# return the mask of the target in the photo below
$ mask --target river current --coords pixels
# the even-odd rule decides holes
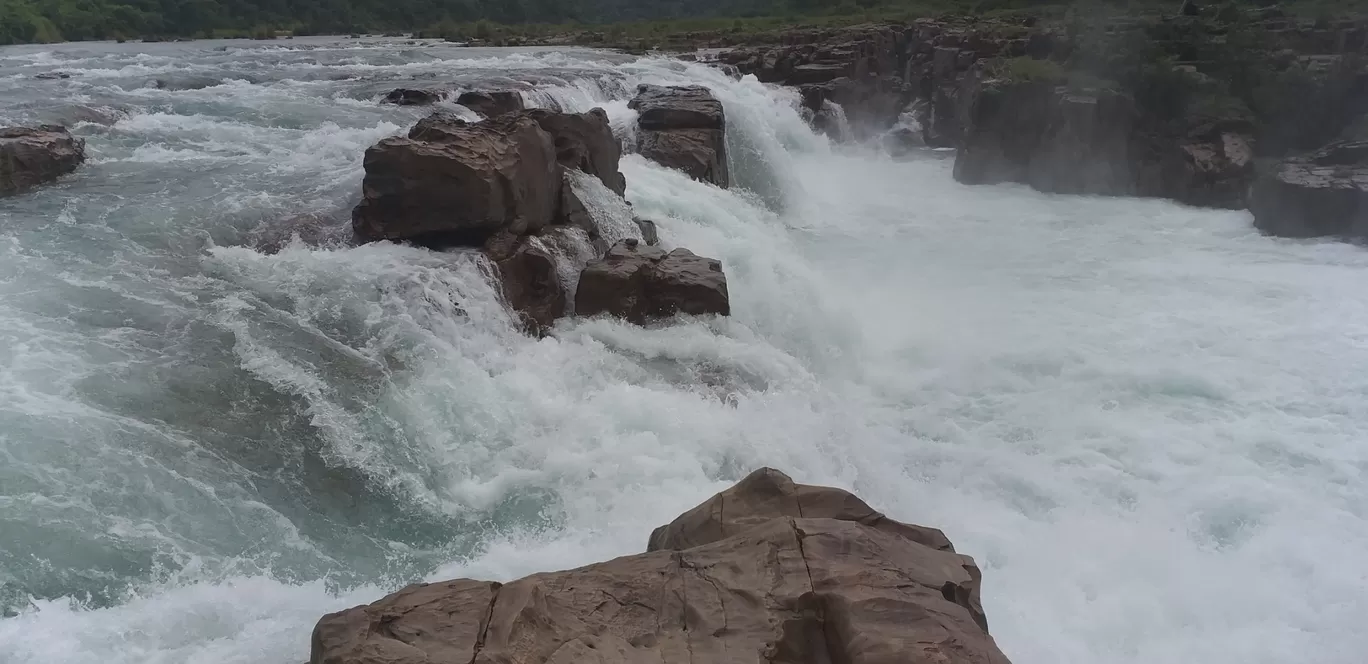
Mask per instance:
[[[1368,251],[1352,245],[1262,238],[1246,213],[1192,209],[1164,201],[1044,195],[1019,186],[961,187],[942,152],[894,159],[873,148],[834,145],[806,128],[795,95],[694,64],[589,51],[483,50],[404,40],[301,40],[35,46],[0,48],[0,125],[63,121],[88,142],[88,164],[56,185],[0,201],[0,617],[0,664],[296,664],[307,659],[309,631],[323,613],[373,600],[410,581],[471,576],[504,580],[642,551],[649,531],[763,464],[803,481],[848,487],[893,518],[940,527],[984,568],[984,605],[997,643],[1018,664],[1359,664],[1368,648]],[[563,321],[548,339],[524,337],[502,309],[477,257],[387,244],[349,247],[339,241],[359,193],[364,149],[428,112],[376,103],[394,86],[489,84],[529,83],[528,101],[579,111],[601,105],[628,141],[635,116],[625,105],[637,83],[707,84],[726,105],[735,188],[724,192],[630,155],[622,163],[635,213],[657,221],[663,242],[723,260],[735,315],[642,328],[605,320]],[[269,239],[279,220],[303,214],[334,220],[312,244]]]

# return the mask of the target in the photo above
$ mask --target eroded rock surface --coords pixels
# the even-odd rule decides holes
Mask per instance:
[[[375,603],[324,616],[313,632],[311,664],[496,664],[584,663],[733,664],[1010,664],[989,635],[976,603],[980,572],[971,558],[910,539],[897,529],[862,523],[868,506],[841,490],[796,485],[780,472],[764,468],[688,514],[711,510],[710,503],[735,500],[736,532],[722,538],[695,534],[700,542],[681,549],[661,549],[564,572],[537,574],[504,585],[467,579],[411,586]],[[816,510],[836,517],[783,514],[789,507],[808,504],[808,496]]]

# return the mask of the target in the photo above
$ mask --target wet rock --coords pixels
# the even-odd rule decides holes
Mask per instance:
[[[695,179],[726,187],[730,184],[725,135],[726,122],[722,104],[705,88],[697,86],[673,87],[643,85],[628,106],[639,111],[638,149],[642,155],[665,166],[682,171]]]
[[[85,159],[85,140],[73,137],[65,127],[54,125],[42,125],[36,128],[20,127],[0,127],[0,197],[21,193],[39,185],[51,182],[62,176],[73,172]]]
[[[1254,174],[1252,124],[1247,112],[1234,102],[1182,108],[1165,115],[1139,105],[1130,94],[1109,89],[1071,90],[1050,79],[1013,81],[996,78],[978,78],[966,82],[963,129],[954,169],[955,180],[968,184],[1019,182],[1050,193],[1161,197],[1201,206],[1241,208]],[[1210,116],[1196,109],[1217,106],[1223,109]]]
[[[1287,237],[1309,237],[1334,236],[1357,239],[1368,238],[1368,140],[1348,140],[1334,143],[1311,154],[1287,159],[1259,177],[1251,190],[1249,208],[1254,215],[1256,227],[1268,234]]]
[[[602,259],[590,263],[581,273],[575,303],[575,311],[580,316],[610,315],[638,324],[679,314],[698,315],[729,315],[730,311],[726,280],[719,261],[698,256],[683,248],[667,253],[663,250],[629,238],[614,245]]]
[[[649,246],[657,246],[659,243],[659,238],[657,224],[653,221],[639,218],[634,218],[634,222],[640,230],[644,242]]]
[[[317,213],[303,213],[281,219],[264,222],[248,234],[248,245],[263,254],[276,254],[297,240],[304,245],[310,247],[333,247],[348,246],[354,244],[353,232],[344,219],[333,215]]]
[[[981,575],[973,559],[911,539],[882,517],[866,524],[875,512],[844,491],[797,485],[777,471],[762,468],[728,493],[744,503],[734,508],[728,503],[722,517],[733,528],[677,549],[660,549],[568,571],[537,574],[504,585],[466,579],[410,586],[375,603],[324,616],[312,634],[311,664],[427,664],[433,662],[528,664],[572,662],[685,664],[694,661],[720,664],[848,662],[854,664],[935,662],[943,664],[1009,664],[987,631],[976,601]],[[794,497],[819,496],[819,517],[796,511]],[[690,512],[723,512],[719,497]]]
[[[599,107],[584,113],[575,114],[558,112],[542,109],[535,109],[525,112],[553,137],[558,162],[565,167],[578,169],[584,173],[598,177],[609,189],[621,197],[625,192],[626,181],[620,170],[621,146],[613,134],[606,112]]]
[[[423,89],[413,89],[399,88],[391,91],[382,99],[382,103],[386,103],[405,106],[412,105],[428,105],[433,104],[441,100],[442,94],[438,91]]]
[[[474,124],[446,122],[443,116],[415,126],[409,137],[388,137],[367,150],[364,161],[363,201],[353,210],[353,224],[358,235],[369,240],[404,240],[433,245],[460,244],[478,246],[495,233],[504,230],[520,236],[537,230],[552,222],[559,208],[562,181],[552,137],[530,116],[509,115]]]
[[[638,124],[643,130],[697,129],[725,129],[725,115],[723,106],[708,89],[701,86],[680,86],[670,87],[651,85],[641,85],[636,96],[628,105],[639,112]]]
[[[461,94],[457,99],[457,103],[487,118],[491,118],[508,113],[524,110],[525,106],[522,96],[517,91],[472,91]]]
[[[556,257],[537,241],[502,231],[485,244],[485,253],[497,267],[499,284],[506,304],[519,318],[525,330],[534,335],[545,334],[566,311],[568,299],[564,286],[558,275]]]

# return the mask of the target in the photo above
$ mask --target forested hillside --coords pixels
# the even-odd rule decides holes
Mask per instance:
[[[597,23],[692,16],[748,16],[805,13],[860,8],[854,0],[0,0],[0,44],[149,36],[211,36],[267,28],[293,30],[303,34],[416,29],[445,21],[465,22],[485,19],[501,23],[562,23],[575,21]],[[880,0],[865,0],[866,5]]]

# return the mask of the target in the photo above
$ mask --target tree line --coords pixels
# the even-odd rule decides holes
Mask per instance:
[[[895,0],[0,0],[0,44],[156,37],[215,37],[244,36],[267,29],[302,34],[333,34],[414,30],[442,24],[488,21],[504,24],[606,23],[699,17],[748,17],[837,12],[860,9]]]

